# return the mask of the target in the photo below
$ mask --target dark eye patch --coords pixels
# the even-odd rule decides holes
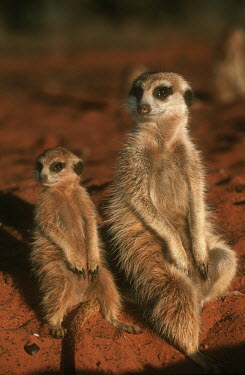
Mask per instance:
[[[74,171],[77,175],[81,175],[83,170],[84,165],[82,161],[81,160],[77,162],[74,166]]]
[[[193,99],[193,93],[191,89],[187,89],[184,93],[184,99],[187,106],[190,107],[192,105]]]
[[[142,98],[143,93],[143,89],[139,86],[137,86],[133,85],[129,93],[129,96],[134,96],[138,99],[136,100],[140,100],[141,96]]]
[[[50,169],[50,171],[58,173],[59,172],[63,169],[64,169],[65,165],[65,163],[61,162],[53,162],[55,163],[51,164]]]
[[[37,161],[35,166],[35,170],[36,169],[38,173],[42,173],[41,172],[43,168],[43,164],[39,161]]]
[[[153,92],[153,96],[158,99],[163,100],[169,96],[173,94],[173,91],[172,87],[162,86],[158,86],[160,87],[155,88]]]

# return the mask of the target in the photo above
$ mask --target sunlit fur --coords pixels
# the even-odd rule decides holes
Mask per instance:
[[[31,263],[33,271],[38,281],[41,297],[41,305],[43,316],[49,325],[52,333],[55,337],[63,337],[66,331],[62,326],[63,318],[69,308],[81,302],[87,302],[95,301],[95,306],[110,323],[119,328],[131,333],[138,333],[140,328],[117,321],[117,317],[121,309],[121,300],[112,276],[108,269],[104,259],[101,241],[98,236],[95,207],[86,191],[80,184],[80,177],[82,161],[72,153],[64,148],[58,147],[44,152],[37,160],[37,166],[44,166],[36,171],[37,179],[46,178],[44,186],[35,209],[35,225],[33,246],[31,254]],[[50,171],[50,166],[55,162],[61,162],[65,164],[64,169],[58,173]],[[83,321],[83,315],[76,320]],[[83,304],[80,314],[83,314],[84,308]]]
[[[134,85],[143,87],[143,95],[138,101],[134,95],[129,95],[128,108],[136,122],[120,154],[110,197],[108,202],[107,215],[114,250],[120,267],[131,286],[146,318],[159,335],[168,339],[179,349],[208,371],[218,371],[216,364],[198,351],[199,315],[204,302],[219,295],[227,289],[235,273],[236,267],[236,258],[234,253],[214,231],[205,202],[204,172],[200,154],[191,140],[187,130],[189,97],[191,86],[180,76],[173,73],[145,73],[135,80]],[[160,85],[171,86],[174,93],[164,100],[155,99],[152,94],[155,87]],[[150,113],[142,116],[136,111],[141,102],[151,105]]]

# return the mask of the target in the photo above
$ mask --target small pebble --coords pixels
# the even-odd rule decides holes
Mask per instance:
[[[32,344],[27,344],[24,346],[24,350],[25,350],[27,354],[31,355],[35,355],[38,351],[39,353],[40,348],[34,343]]]

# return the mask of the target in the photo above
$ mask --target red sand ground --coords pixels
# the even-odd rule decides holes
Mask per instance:
[[[208,172],[208,200],[215,212],[220,230],[237,252],[239,263],[237,274],[230,289],[244,292],[245,287],[244,270],[244,244],[242,214],[245,202],[244,189],[244,169],[242,136],[245,126],[245,102],[227,106],[219,106],[213,102],[210,75],[212,56],[211,48],[203,44],[182,42],[175,46],[144,52],[139,51],[95,52],[67,58],[59,56],[42,58],[0,59],[0,137],[1,141],[0,194],[0,229],[1,233],[0,256],[1,325],[0,346],[0,375],[39,374],[60,374],[62,341],[50,337],[46,326],[41,326],[37,305],[38,301],[37,292],[28,268],[27,258],[29,251],[28,243],[31,232],[33,208],[40,190],[33,178],[33,164],[36,156],[46,148],[62,145],[82,154],[86,162],[84,182],[98,208],[106,194],[106,189],[113,177],[115,160],[126,133],[132,125],[132,121],[122,107],[120,100],[123,95],[123,70],[131,64],[147,64],[151,69],[158,68],[179,72],[189,79],[199,98],[191,109],[191,133],[204,154]],[[104,373],[109,374],[173,374],[198,373],[199,369],[174,348],[159,338],[142,323],[143,334],[135,336],[119,332],[97,314],[84,327],[76,355],[76,363],[80,374]],[[205,307],[202,315],[201,350],[223,362],[228,373],[244,373],[245,358],[242,346],[244,342],[244,299],[242,295],[231,295],[209,303]],[[27,342],[35,342],[41,349],[35,356],[30,356],[23,350]],[[134,316],[123,315],[127,319],[137,320]]]

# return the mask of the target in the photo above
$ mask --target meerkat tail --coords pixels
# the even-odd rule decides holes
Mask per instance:
[[[78,310],[77,314],[76,315],[71,324],[70,333],[76,342],[78,340],[81,334],[82,330],[82,328],[87,321],[100,310],[100,306],[98,300],[94,299],[87,302],[82,303]]]
[[[62,367],[65,375],[76,375],[76,365],[75,361],[76,345],[78,341],[81,337],[83,325],[94,315],[100,310],[100,306],[97,299],[92,299],[92,300],[82,303],[79,307],[74,318],[71,323],[70,329],[68,331],[67,335],[63,338],[62,353]]]

